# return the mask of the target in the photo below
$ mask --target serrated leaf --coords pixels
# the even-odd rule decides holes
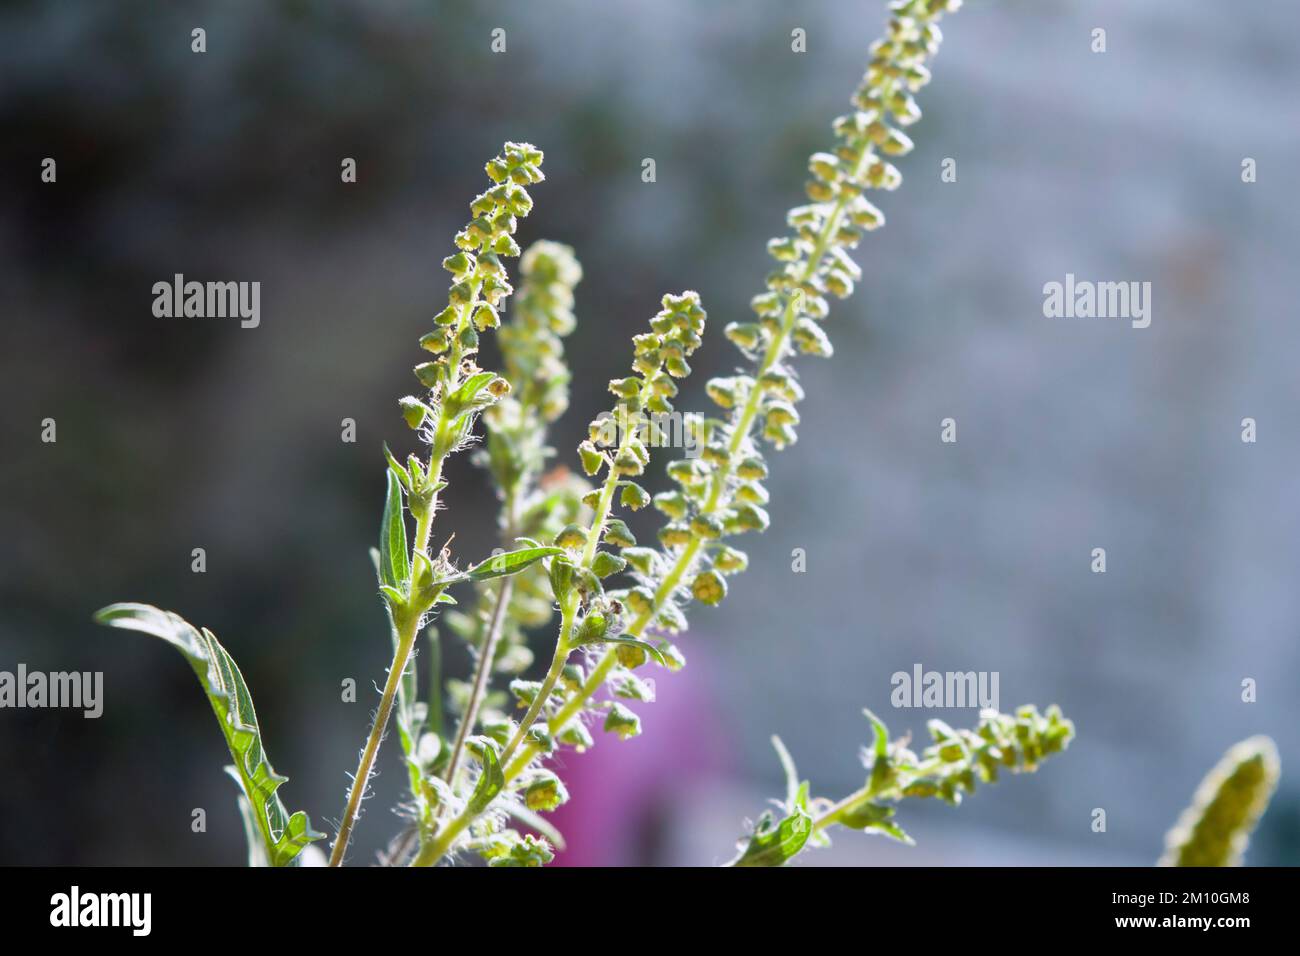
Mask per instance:
[[[401,482],[391,470],[387,474],[387,492],[380,537],[380,577],[383,584],[401,591],[407,586],[410,571]]]
[[[485,744],[482,749],[482,771],[467,805],[469,812],[476,814],[483,812],[504,787],[505,779],[494,745]]]
[[[498,577],[511,575],[519,572],[541,559],[563,553],[563,549],[552,547],[530,547],[496,555],[484,561],[467,572],[468,577],[475,581],[482,581]]]
[[[325,836],[314,831],[306,814],[299,810],[291,815],[275,791],[288,779],[275,772],[266,756],[251,695],[234,660],[208,629],[197,630],[180,616],[146,604],[124,603],[102,608],[95,616],[96,622],[112,627],[134,630],[160,638],[177,648],[186,658],[202,684],[225,737],[234,765],[226,769],[239,784],[249,805],[249,813],[261,837],[266,860],[273,866],[292,865],[304,846]]]
[[[730,865],[737,867],[771,867],[782,866],[802,849],[812,832],[812,817],[800,810],[782,819],[779,823],[774,823],[771,813],[765,813],[761,818],[745,849]]]

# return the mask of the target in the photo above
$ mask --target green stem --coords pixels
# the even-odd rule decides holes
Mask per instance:
[[[419,616],[415,615],[404,621],[399,631],[399,637],[379,706],[366,743],[350,790],[343,817],[329,860],[329,866],[338,867],[342,863],[364,792],[368,782],[393,705],[406,663],[418,631]]]
[[[408,609],[399,622],[395,620],[398,636],[393,657],[377,711],[359,762],[345,806],[345,810],[329,861],[331,868],[342,864],[363,796],[377,756],[418,632],[420,620],[423,613]],[[436,502],[432,502],[417,520],[415,551],[422,551],[427,546]],[[438,462],[437,475],[441,474],[441,461]]]
[[[760,407],[761,391],[756,387],[751,389],[732,433],[727,463],[716,473],[702,513],[711,514],[720,507],[722,497],[735,466],[737,457],[749,434]],[[693,538],[683,549],[656,591],[653,603],[630,624],[626,632],[640,638],[645,628],[672,595],[704,546],[702,539]],[[599,661],[588,680],[564,705],[552,721],[557,734],[573,716],[582,710],[616,663],[616,651],[610,649]],[[822,229],[800,280],[804,283],[815,274],[829,246],[830,240],[838,229],[848,198],[840,197]],[[795,300],[791,296],[787,301],[780,332],[773,337],[757,370],[756,380],[779,362],[795,323]],[[506,771],[507,780],[518,774],[540,750],[530,744]],[[865,169],[869,153],[864,151],[854,171],[855,180]]]
[[[459,762],[467,739],[476,723],[480,707],[487,691],[493,659],[503,630],[505,611],[511,598],[512,588],[511,579],[507,577],[502,582],[495,600],[484,641],[479,651],[471,693],[462,716],[444,778],[447,782],[452,783],[459,768]]]
[[[541,686],[507,746],[503,751],[500,759],[503,764],[507,763],[523,741],[528,731],[544,710],[557,684],[572,648],[570,643],[577,609],[577,601],[576,596],[567,600],[562,608],[562,619],[560,633],[552,660]]]
[[[466,741],[476,724],[479,710],[486,695],[491,676],[491,669],[504,628],[508,608],[513,591],[513,577],[505,577],[501,582],[489,620],[486,634],[479,651],[471,693],[462,716],[444,778],[453,787]],[[515,509],[516,495],[513,489],[506,491],[503,505],[505,532],[502,536],[506,544],[513,542],[516,520]]]
[[[836,816],[842,811],[871,796],[873,792],[871,785],[868,784],[837,802],[824,811],[813,818],[812,824],[813,832],[817,832],[832,824]]]
[[[380,702],[350,788],[343,815],[329,861],[331,867],[341,866],[369,779],[418,634],[420,622],[427,608],[418,609],[408,607],[394,624],[398,631],[398,638]],[[414,567],[414,555],[427,549],[437,505],[436,490],[418,513],[411,562]],[[427,487],[436,488],[440,479],[447,451],[440,451],[432,458]]]
[[[567,638],[572,628],[573,616],[576,610],[576,601],[565,607],[565,621],[562,627],[562,634],[549,670],[520,727],[530,726],[537,718],[558,681],[571,648],[567,644]],[[423,846],[411,865],[417,867],[431,866],[443,857],[459,836],[480,814],[467,808],[439,829],[435,837]],[[522,739],[522,731],[518,731],[504,752],[501,761],[506,762]]]

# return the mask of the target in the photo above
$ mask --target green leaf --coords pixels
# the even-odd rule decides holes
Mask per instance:
[[[483,769],[467,805],[468,812],[475,814],[482,813],[505,786],[505,778],[495,748],[492,744],[486,742],[482,748],[482,759]]]
[[[803,848],[812,832],[812,817],[800,810],[775,823],[771,812],[763,813],[745,849],[730,865],[737,867],[773,867],[783,865]]]
[[[380,577],[383,584],[401,591],[407,587],[410,571],[401,482],[391,470],[387,474],[387,493],[382,522],[380,542]]]
[[[291,815],[275,791],[288,779],[274,771],[265,753],[252,699],[238,666],[209,630],[197,630],[178,615],[144,604],[122,603],[103,608],[94,616],[98,624],[142,632],[168,641],[186,657],[202,684],[225,737],[235,765],[226,769],[239,783],[249,807],[249,814],[262,838],[264,857],[272,866],[289,866],[308,843],[325,837],[312,829],[307,815],[301,811]]]
[[[468,378],[446,399],[444,406],[447,414],[452,417],[459,415],[463,410],[476,404],[482,404],[478,400],[478,396],[484,387],[496,377],[495,373],[486,371],[474,374]]]
[[[258,826],[256,816],[247,798],[241,792],[237,797],[237,803],[243,825],[248,853],[248,864],[249,868],[258,867],[266,867],[270,865],[267,856],[261,832]],[[226,771],[238,781],[238,777],[233,766],[226,766]]]
[[[552,547],[530,547],[493,556],[468,571],[468,577],[475,581],[482,581],[498,577],[516,574],[541,559],[563,553],[563,549]]]
[[[411,491],[411,475],[407,468],[399,463],[392,454],[386,443],[383,443],[383,450],[391,472],[397,477],[405,490]]]
[[[872,724],[874,735],[874,754],[877,759],[883,758],[887,756],[889,738],[886,726],[872,711],[864,708],[863,712]]]
[[[770,740],[780,760],[786,781],[786,800],[785,804],[787,812],[793,812],[800,789],[800,783],[794,761],[779,736],[773,735]]]

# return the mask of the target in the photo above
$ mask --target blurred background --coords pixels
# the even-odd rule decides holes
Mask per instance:
[[[546,150],[546,177],[519,238],[570,242],[583,262],[572,408],[553,435],[559,462],[575,465],[574,447],[663,292],[697,288],[712,318],[681,407],[703,408],[703,382],[736,364],[721,327],[744,315],[769,266],[762,247],[801,198],[807,154],[825,147],[886,18],[884,1],[309,2],[7,4],[0,11],[0,298],[5,318],[0,363],[0,669],[104,671],[105,711],[97,721],[69,711],[0,710],[0,864],[243,864],[245,853],[221,736],[185,662],[157,640],[95,628],[90,614],[111,600],[148,600],[213,629],[244,668],[287,803],[332,831],[391,649],[368,558],[384,497],[381,442],[410,443],[396,406],[448,281],[439,265],[503,139],[532,141]],[[818,793],[839,797],[860,785],[868,705],[896,731],[923,734],[927,717],[972,725],[975,712],[891,709],[890,674],[903,669],[999,671],[1001,706],[1059,703],[1078,725],[1078,740],[1039,773],[986,788],[960,808],[910,804],[899,815],[917,848],[846,834],[808,864],[1149,864],[1200,778],[1234,740],[1269,732],[1282,750],[1283,783],[1247,857],[1256,864],[1300,863],[1300,520],[1295,301],[1300,6],[1280,1],[1247,4],[976,1],[948,20],[900,191],[880,198],[890,224],[859,247],[862,287],[828,322],[837,355],[800,364],[807,396],[798,446],[772,457],[772,524],[721,608],[695,610],[684,673],[661,678],[640,738],[563,759],[576,798],[565,815],[572,863],[717,864],[783,783],[768,737],[780,733]],[[1152,282],[1153,324],[1043,318],[1042,285],[1065,277]],[[153,317],[151,286],[172,277],[261,281],[262,323]],[[459,457],[441,526],[464,560],[491,549],[495,503],[482,473]],[[365,864],[395,831],[404,776],[391,738],[350,858]],[[357,159],[358,183],[340,183],[341,158]],[[1090,573],[1092,548],[1107,548],[1108,573]],[[57,184],[40,183],[42,158],[57,158]],[[444,667],[462,674],[468,657],[449,646]],[[938,441],[944,417],[958,421],[956,445]],[[1258,443],[1239,440],[1245,416],[1258,420]],[[957,159],[957,183],[939,181],[943,158]],[[190,52],[192,28],[207,30],[207,53]],[[344,678],[361,687],[358,704],[339,700]],[[208,833],[190,833],[195,807],[207,809]],[[206,549],[207,573],[190,572],[192,548]],[[790,52],[793,28],[807,30],[807,53]],[[1258,182],[1242,183],[1242,158],[1257,160]],[[40,442],[44,418],[57,420],[57,444]],[[807,573],[791,573],[791,549],[806,550]],[[341,419],[356,419],[357,442],[340,441]],[[656,159],[657,183],[641,182],[644,157]],[[1244,678],[1258,682],[1258,702],[1241,702]],[[507,31],[504,55],[488,48],[495,27]],[[1090,51],[1096,27],[1107,30],[1107,53]],[[1107,811],[1106,833],[1092,832],[1093,808]]]

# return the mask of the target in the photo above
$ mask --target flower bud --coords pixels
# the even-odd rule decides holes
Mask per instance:
[[[721,521],[714,515],[701,513],[696,515],[691,519],[689,527],[693,536],[706,540],[715,540],[723,535],[723,527]]]
[[[639,716],[623,705],[615,702],[607,713],[604,725],[605,732],[616,732],[623,740],[640,734],[641,728]]]
[[[732,322],[725,327],[724,332],[727,338],[743,350],[750,351],[757,349],[765,340],[765,334],[761,326],[756,323],[746,323]]]
[[[665,640],[657,642],[657,647],[663,660],[663,666],[670,671],[675,672],[680,670],[686,666],[686,660],[684,656],[676,646]]]
[[[678,520],[682,519],[686,516],[688,509],[688,502],[680,492],[663,492],[654,496],[653,503],[656,509],[671,519]]]
[[[496,308],[488,304],[481,304],[475,310],[472,319],[475,328],[479,331],[484,331],[497,328],[500,324],[500,319]]]
[[[635,376],[631,376],[624,378],[611,380],[608,387],[610,392],[619,397],[630,398],[639,395],[643,383],[641,379]]]
[[[606,578],[623,571],[627,565],[626,559],[605,551],[601,551],[594,556],[592,564],[592,572],[600,579]]]
[[[718,605],[727,593],[727,586],[725,580],[717,571],[709,569],[696,576],[691,585],[691,591],[696,600],[707,605]]]
[[[592,441],[588,440],[581,443],[578,448],[583,469],[586,475],[595,476],[606,462],[606,458],[595,446]]]
[[[645,664],[647,657],[646,651],[640,647],[629,644],[617,644],[614,649],[618,662],[622,667],[633,670]]]
[[[398,401],[404,418],[410,428],[419,429],[428,415],[433,412],[422,402],[412,396],[406,396]]]
[[[594,742],[586,726],[579,721],[573,720],[568,723],[558,736],[557,741],[562,744],[573,746],[580,752],[584,752],[588,748],[592,746]]]
[[[414,371],[416,377],[419,382],[426,387],[432,389],[438,385],[440,378],[440,371],[443,367],[440,363],[430,362],[426,362],[415,366]]]
[[[634,547],[637,541],[624,522],[618,519],[608,519],[603,539],[612,546],[623,548]]]
[[[658,536],[660,542],[667,547],[682,547],[690,543],[692,535],[689,525],[677,523],[670,523],[659,529]]]
[[[722,546],[713,556],[713,562],[714,568],[723,574],[739,573],[745,571],[748,565],[748,559],[745,553],[729,546]]]
[[[547,770],[538,771],[525,791],[525,804],[531,811],[544,812],[553,810],[569,800],[568,791],[558,776]]]
[[[821,357],[830,357],[833,353],[833,347],[822,328],[810,319],[800,319],[795,328],[792,337],[795,344],[800,352]]]
[[[436,355],[445,352],[450,344],[450,332],[445,326],[425,334],[419,341],[421,348]]]
[[[646,490],[634,482],[626,481],[620,483],[622,487],[620,494],[620,504],[634,511],[639,510],[651,501],[651,497]]]
[[[718,406],[724,409],[732,409],[736,403],[735,382],[734,378],[712,378],[706,385],[706,393]]]
[[[726,523],[729,531],[733,526],[739,532],[753,530],[761,532],[766,530],[771,522],[767,513],[762,507],[748,503],[742,503],[733,510]]]
[[[638,587],[628,591],[624,598],[624,602],[631,613],[637,617],[650,613],[654,605],[654,595],[648,588]],[[637,549],[636,550],[649,552],[651,549]]]
[[[576,549],[584,547],[587,541],[587,532],[578,525],[572,523],[567,525],[555,536],[554,541],[555,546],[568,549]]]

